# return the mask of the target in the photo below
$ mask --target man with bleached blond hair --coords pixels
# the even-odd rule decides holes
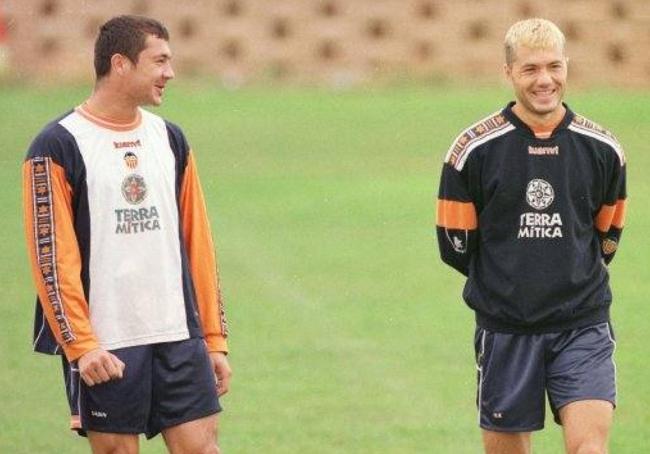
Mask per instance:
[[[612,297],[607,269],[618,247],[626,213],[625,154],[613,135],[595,123],[575,113],[562,101],[568,76],[564,34],[551,21],[535,18],[518,22],[509,29],[505,38],[505,74],[513,88],[515,100],[499,111],[472,125],[457,137],[444,159],[437,210],[437,234],[442,260],[468,277],[462,297],[476,315],[475,349],[478,372],[477,402],[485,452],[492,454],[531,453],[531,433],[544,427],[546,393],[555,419],[563,427],[566,450],[569,454],[606,453],[616,396],[615,366],[613,360],[615,345],[609,313]]]

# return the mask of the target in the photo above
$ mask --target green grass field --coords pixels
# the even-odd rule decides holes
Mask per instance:
[[[226,453],[481,453],[474,401],[473,317],[460,298],[462,278],[440,263],[433,233],[434,201],[443,154],[461,128],[504,105],[511,96],[505,88],[469,90],[449,88],[402,87],[334,92],[311,89],[252,89],[233,93],[210,89],[205,85],[172,85],[160,113],[183,127],[196,154],[212,220],[231,329],[231,363],[235,372],[231,392],[223,401],[226,410],[221,419],[221,445]],[[21,211],[20,166],[29,142],[44,124],[87,97],[89,88],[0,88],[1,183],[0,213],[5,226],[0,232],[3,249],[0,271],[3,293],[0,309],[0,453],[87,453],[87,443],[67,431],[67,411],[58,359],[30,353],[34,292],[25,254]],[[649,236],[650,212],[643,201],[650,195],[650,180],[642,173],[650,169],[650,94],[603,90],[571,94],[567,100],[575,110],[614,130],[628,154],[630,207],[623,244],[611,269],[615,298],[613,314],[618,340],[617,354],[619,398],[611,444],[612,454],[648,452],[650,444],[650,366]],[[535,453],[561,453],[561,430],[547,417],[547,429],[534,437]],[[161,439],[142,443],[144,453],[164,452]]]

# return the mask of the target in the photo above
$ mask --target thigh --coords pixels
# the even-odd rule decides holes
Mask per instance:
[[[125,363],[123,378],[91,386],[86,386],[82,379],[79,383],[79,403],[81,419],[81,425],[84,431],[89,431],[118,434],[137,434],[145,432],[150,415],[152,384],[152,348],[148,345],[119,349],[110,351]]]
[[[196,453],[215,454],[219,452],[217,441],[217,429],[218,417],[217,414],[197,419],[174,426],[163,429],[162,433],[170,454],[185,454]]]
[[[525,432],[514,433],[496,432],[483,430],[482,434],[484,447],[486,454],[529,454],[531,451],[531,432]]]
[[[600,453],[606,453],[609,435],[613,417],[613,407],[610,402],[601,400],[582,400],[567,404],[559,410],[559,415],[562,422],[567,453],[572,454],[581,452]]]
[[[480,427],[488,431],[501,432],[529,432],[543,428],[545,412],[543,336],[537,335],[527,335],[496,333],[478,328],[475,342],[478,373],[478,385],[477,400]]]
[[[105,433],[89,431],[88,436],[91,448],[93,454],[137,454],[139,451],[139,440],[138,435],[126,434]]]
[[[147,431],[147,437],[151,438],[164,429],[217,413],[221,410],[217,394],[216,380],[213,368],[203,338],[192,338],[187,340],[156,345],[154,352],[152,410]]]
[[[609,407],[613,408],[616,403],[616,372],[613,357],[615,342],[609,323],[603,323],[597,325],[573,330],[557,335],[550,350],[552,359],[547,362],[547,387],[550,403],[557,423],[561,422],[559,413],[560,409],[570,403],[585,400],[599,400],[609,402]]]

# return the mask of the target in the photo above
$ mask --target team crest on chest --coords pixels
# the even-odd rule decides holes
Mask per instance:
[[[128,168],[133,170],[134,169],[138,166],[138,158],[136,154],[130,151],[129,151],[125,153],[123,158],[125,163]]]
[[[140,203],[145,199],[147,192],[147,188],[143,177],[137,174],[130,174],[123,180],[121,188],[122,195],[129,204],[136,205]]]
[[[542,179],[534,179],[529,182],[526,191],[526,201],[531,207],[537,210],[543,210],[547,208],[552,204],[555,195],[553,188],[550,183]]]

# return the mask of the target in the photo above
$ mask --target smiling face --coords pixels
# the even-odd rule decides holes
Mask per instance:
[[[567,60],[562,49],[557,46],[550,48],[532,48],[524,46],[520,46],[515,50],[513,62],[505,65],[506,76],[512,84],[517,101],[518,109],[527,116],[540,121],[553,116],[563,109],[562,102],[567,80]]]
[[[167,41],[152,35],[147,35],[145,47],[140,53],[136,63],[127,61],[123,80],[125,84],[124,88],[134,105],[152,105],[157,106],[161,104],[166,83],[175,76],[171,63],[171,52]]]

